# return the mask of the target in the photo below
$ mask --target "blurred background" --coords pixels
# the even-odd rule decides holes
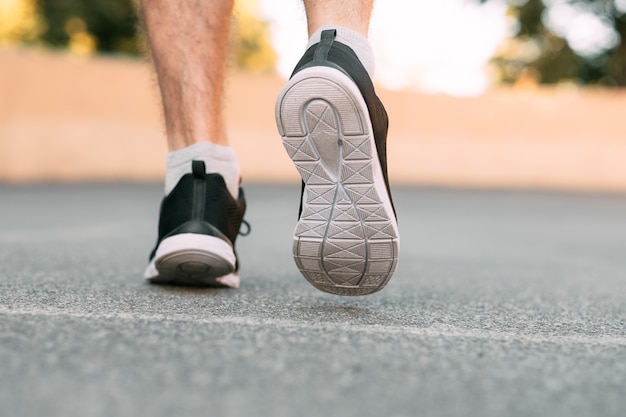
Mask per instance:
[[[370,36],[377,59],[375,83],[391,117],[389,150],[390,174],[394,183],[429,185],[626,191],[626,134],[623,129],[626,101],[626,0],[392,0],[376,2]],[[160,181],[164,174],[165,145],[158,92],[134,0],[0,0],[0,182],[17,183],[69,181]],[[245,181],[298,181],[297,174],[281,145],[274,123],[274,99],[308,41],[304,13],[300,0],[237,0],[232,33],[231,73],[227,85],[227,115],[230,140],[238,152]]]

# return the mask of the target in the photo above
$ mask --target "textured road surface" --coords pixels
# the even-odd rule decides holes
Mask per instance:
[[[400,268],[384,292],[361,298],[343,298],[317,292],[299,275],[291,259],[291,235],[297,212],[299,186],[247,186],[252,235],[239,240],[243,285],[238,291],[151,286],[140,278],[155,237],[161,187],[152,185],[44,186],[21,188],[0,186],[0,416],[360,416],[626,416],[626,195],[612,195],[401,188],[394,190],[402,235]]]

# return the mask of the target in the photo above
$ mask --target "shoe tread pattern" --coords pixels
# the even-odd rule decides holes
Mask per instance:
[[[383,288],[397,267],[399,241],[395,217],[389,209],[390,205],[386,188],[375,181],[375,164],[379,164],[368,118],[352,93],[337,82],[323,78],[305,77],[290,87],[279,101],[279,128],[283,134],[283,144],[305,183],[301,216],[295,229],[293,251],[296,264],[306,279],[318,289],[340,295],[363,295],[375,292]],[[280,125],[282,119],[290,123]]]
[[[186,250],[168,254],[156,261],[156,267],[160,274],[149,281],[154,283],[195,286],[212,286],[219,287],[224,286],[216,279],[235,271],[233,266],[226,260],[208,251],[196,250]]]

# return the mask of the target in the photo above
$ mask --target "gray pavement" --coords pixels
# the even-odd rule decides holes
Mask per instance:
[[[385,290],[375,295],[347,299],[317,292],[300,276],[291,259],[291,234],[297,213],[299,186],[246,185],[252,234],[238,241],[243,285],[238,291],[151,286],[140,278],[156,235],[160,185],[125,185],[0,187],[0,416],[393,416],[625,416],[626,411],[626,195],[617,195],[410,188],[394,189],[402,237],[400,269]]]

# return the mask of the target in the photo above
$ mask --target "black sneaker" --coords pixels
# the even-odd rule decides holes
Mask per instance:
[[[243,191],[240,187],[238,199],[236,201],[227,188],[222,176],[218,174],[206,174],[204,161],[192,161],[192,173],[183,176],[172,192],[164,198],[161,205],[158,241],[150,256],[150,262],[143,276],[152,283],[207,286],[222,286],[235,288],[239,286],[238,264],[234,245],[242,223],[246,207]]]
[[[275,112],[278,128],[287,152],[294,162],[303,180],[299,218],[294,234],[293,254],[298,268],[311,284],[322,291],[342,295],[362,295],[375,292],[383,288],[396,270],[399,247],[399,234],[387,176],[386,141],[388,122],[386,111],[375,93],[371,78],[350,47],[335,41],[336,31],[327,29],[321,33],[321,41],[308,49],[296,67],[289,81],[278,96]]]

